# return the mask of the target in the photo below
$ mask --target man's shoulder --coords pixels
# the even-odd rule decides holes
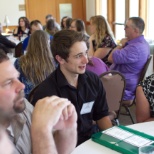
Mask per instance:
[[[100,80],[98,76],[99,75],[97,75],[94,73],[90,71],[86,70],[85,74],[84,75],[87,81],[88,82],[92,84],[93,83],[94,84],[98,84],[96,83],[100,82]]]
[[[51,96],[56,93],[57,85],[54,71],[53,73],[52,73],[40,84],[39,85],[35,91],[33,95],[33,98],[31,103],[35,106],[35,105],[38,100],[47,96]]]
[[[56,82],[56,76],[55,71],[51,73],[39,86],[39,88],[42,87],[50,87],[51,85],[52,84]]]

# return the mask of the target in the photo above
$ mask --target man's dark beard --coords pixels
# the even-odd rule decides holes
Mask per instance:
[[[15,106],[16,102],[20,100],[22,98],[24,98],[24,92],[25,91],[21,90],[18,96],[14,101],[14,105],[13,108],[16,113],[20,113],[24,111],[26,107],[25,104],[24,100],[23,100],[22,104],[23,102],[23,107],[20,108]]]

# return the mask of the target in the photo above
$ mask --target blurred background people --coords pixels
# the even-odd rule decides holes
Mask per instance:
[[[14,30],[13,34],[14,36],[18,36],[20,40],[21,37],[25,37],[25,38],[30,35],[30,27],[29,20],[25,17],[20,17],[18,21],[18,27]]]
[[[56,26],[54,19],[49,19],[47,22],[45,31],[46,31],[52,38],[54,34],[58,31],[59,31]]]
[[[70,18],[68,16],[64,16],[61,20],[61,29],[63,29],[61,30],[66,29],[66,22],[67,18]]]
[[[53,19],[55,22],[56,29],[57,31],[61,30],[61,29],[60,25],[56,22],[55,18],[50,14],[48,14],[47,16],[46,14],[45,20],[45,24],[46,22],[45,26],[44,24],[43,29],[44,31],[46,28],[46,26],[47,22],[49,21],[47,20]]]
[[[43,30],[41,23],[39,20],[33,20],[32,22],[31,20],[30,27],[31,34],[37,30]],[[27,48],[30,37],[30,34],[28,37],[24,39],[22,46],[23,52],[26,51],[26,47]]]
[[[67,17],[66,24],[66,29],[70,29],[71,23],[73,19],[69,17],[68,19]]]
[[[26,85],[24,90],[26,99],[28,96],[30,92],[33,88],[39,84],[45,79],[47,78],[49,74],[51,74],[55,68],[53,61],[53,57],[51,52],[50,50],[50,46],[49,44],[50,40],[46,32],[45,32],[41,30],[38,30],[33,33],[32,34],[29,41],[27,51],[27,53],[16,60],[14,66],[15,64],[15,68],[20,72],[19,80]]]
[[[89,41],[90,45],[89,50],[89,54],[90,56],[94,56],[99,58],[103,60],[106,64],[108,64],[107,59],[112,49],[116,47],[116,43],[115,43],[113,34],[109,25],[107,21],[103,16],[99,15],[95,16],[92,16],[90,19],[90,27],[91,35]]]
[[[85,37],[85,39],[88,45],[88,43],[89,35],[87,33],[85,27],[84,21],[80,19],[74,19],[71,21],[70,30],[72,30],[77,31],[83,33]]]

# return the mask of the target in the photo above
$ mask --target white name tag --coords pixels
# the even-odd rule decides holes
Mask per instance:
[[[94,102],[95,101],[91,101],[91,102],[84,103],[80,112],[80,114],[83,114],[90,113],[92,109]]]

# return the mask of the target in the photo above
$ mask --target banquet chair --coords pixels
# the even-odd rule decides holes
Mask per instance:
[[[33,99],[33,95],[34,97],[35,92],[39,86],[39,84],[33,88],[29,94],[28,99],[27,100],[31,103]]]
[[[21,56],[22,54],[22,42],[21,42],[17,44],[15,48],[15,56],[16,58]]]
[[[107,72],[106,72],[100,75],[100,80],[102,81],[103,85],[104,88],[106,92],[106,96],[107,102],[109,109],[109,116],[114,126],[115,125],[119,125],[119,120],[118,120],[121,107],[121,104],[124,93],[125,87],[125,80],[124,76],[120,73],[116,71],[112,70]]]
[[[126,111],[126,113],[119,113],[123,115],[128,115],[130,118],[133,124],[135,123],[132,115],[130,111],[130,107],[135,104],[135,99],[136,101],[135,96],[133,100],[131,100],[123,101],[122,103],[122,107],[124,107]],[[152,56],[150,56],[144,66],[141,72],[139,79],[138,84],[143,80],[144,80],[145,76],[147,71],[152,58]]]

